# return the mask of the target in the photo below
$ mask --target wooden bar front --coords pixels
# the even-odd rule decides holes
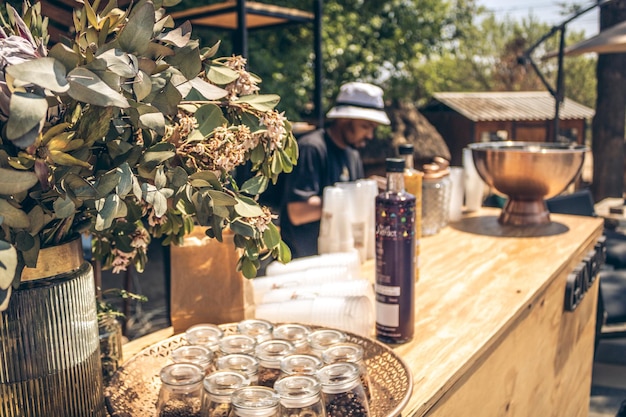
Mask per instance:
[[[596,280],[573,312],[564,311],[566,277],[593,248],[602,233],[603,221],[597,218],[553,214],[551,225],[520,228],[500,226],[497,221],[498,209],[484,209],[449,226],[438,234],[421,239],[420,280],[416,285],[416,333],[411,343],[392,347],[411,369],[415,387],[402,416],[559,417],[586,417],[588,413],[592,371],[598,285]],[[142,348],[170,336],[171,328],[125,345],[125,359]],[[374,262],[369,260],[363,267],[363,273],[374,280]]]

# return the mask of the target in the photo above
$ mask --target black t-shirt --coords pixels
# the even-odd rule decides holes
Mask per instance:
[[[317,254],[317,241],[319,234],[320,225],[319,221],[309,223],[298,226],[293,225],[289,220],[286,207],[288,202],[305,202],[311,197],[317,195],[321,197],[325,187],[333,185],[338,182],[354,181],[364,177],[364,170],[360,155],[357,150],[349,147],[342,149],[336,146],[330,137],[322,130],[317,130],[298,139],[299,153],[298,162],[291,174],[286,174],[286,188],[280,215],[281,236],[290,249],[294,258],[315,255]]]

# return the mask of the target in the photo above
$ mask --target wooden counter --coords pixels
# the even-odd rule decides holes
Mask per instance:
[[[554,214],[550,226],[525,228],[503,227],[497,223],[498,209],[484,209],[479,213],[447,227],[438,234],[421,240],[421,280],[416,285],[416,333],[412,342],[394,348],[412,370],[414,389],[403,416],[440,416],[587,417],[589,407],[598,285],[596,280],[574,312],[564,312],[566,277],[593,247],[602,232],[602,219]],[[171,329],[164,329],[157,337],[132,342],[125,347],[125,357],[148,345],[171,335]],[[374,264],[370,261],[364,265],[364,272],[373,278]]]

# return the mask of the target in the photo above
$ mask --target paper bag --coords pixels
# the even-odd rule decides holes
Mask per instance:
[[[224,230],[223,243],[205,236],[205,228],[197,226],[186,238],[182,246],[171,245],[171,299],[170,309],[171,323],[176,333],[182,332],[192,325],[202,323],[218,324],[235,322],[254,317],[254,304],[252,283],[236,270],[239,253],[234,245],[232,232]]]

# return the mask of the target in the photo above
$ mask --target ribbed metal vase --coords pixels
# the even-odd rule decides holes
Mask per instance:
[[[80,239],[66,244],[41,250],[37,268],[24,270],[20,287],[12,295],[8,309],[0,314],[0,417],[59,417],[106,416],[104,402],[93,272],[90,264],[83,260]]]

